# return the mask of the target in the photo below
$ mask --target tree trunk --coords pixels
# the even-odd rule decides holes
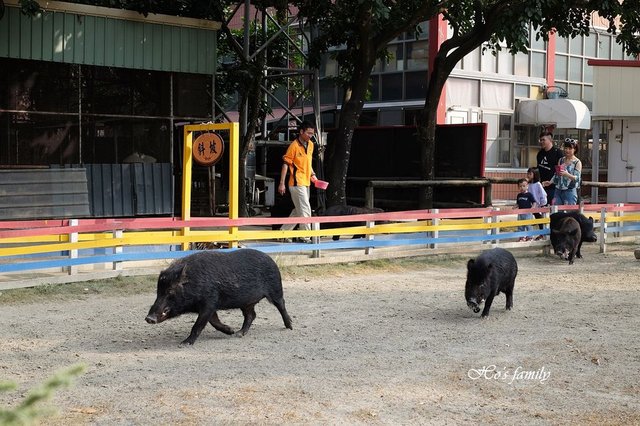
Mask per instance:
[[[356,73],[357,77],[352,80],[350,89],[346,88],[337,130],[331,147],[325,160],[327,167],[327,176],[330,183],[327,193],[328,206],[339,205],[346,205],[346,183],[350,157],[352,140],[355,129],[358,125],[369,83],[369,79],[373,65],[367,63]]]
[[[436,60],[434,63],[434,68],[429,81],[423,114],[418,117],[417,124],[417,135],[420,148],[420,160],[421,178],[427,180],[433,180],[435,176],[435,138],[437,119],[437,109],[441,94],[448,75],[441,65],[441,61]],[[433,207],[433,187],[426,187],[419,192],[418,206],[422,209],[429,209]]]
[[[430,74],[423,112],[418,118],[418,141],[421,152],[421,177],[426,180],[431,180],[435,178],[435,137],[437,121],[437,110],[442,91],[449,76],[457,63],[466,55],[482,44],[490,36],[485,31],[468,38],[461,42],[451,39],[446,42],[447,46],[443,43],[435,58],[433,68]],[[421,191],[418,200],[419,208],[428,209],[433,208],[433,188],[429,187]]]

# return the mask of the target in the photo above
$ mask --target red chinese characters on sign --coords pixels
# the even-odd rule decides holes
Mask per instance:
[[[222,138],[216,133],[203,133],[194,140],[192,147],[192,154],[195,161],[199,164],[205,166],[211,166],[216,164],[221,159],[224,152],[224,143]]]

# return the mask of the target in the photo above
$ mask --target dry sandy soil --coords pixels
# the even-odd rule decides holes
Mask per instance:
[[[71,387],[59,390],[53,400],[60,412],[44,424],[339,424],[640,424],[640,262],[634,258],[632,245],[602,256],[591,246],[582,248],[586,257],[571,266],[561,260],[529,251],[515,252],[520,270],[515,287],[513,311],[505,311],[503,294],[495,299],[489,319],[483,320],[467,308],[463,297],[466,257],[430,258],[415,264],[374,268],[325,266],[326,274],[310,268],[285,274],[284,285],[288,310],[294,321],[294,330],[286,330],[276,309],[264,300],[256,307],[258,316],[246,337],[227,336],[208,326],[193,347],[178,346],[188,334],[195,317],[190,314],[152,327],[143,320],[154,298],[154,277],[125,279],[148,281],[140,294],[124,295],[96,289],[88,282],[84,294],[48,301],[7,302],[0,294],[0,378],[18,382],[18,391],[0,394],[0,405],[13,406],[32,388],[60,368],[82,361],[87,369]],[[221,320],[239,329],[242,322],[241,312],[237,310],[220,313]]]

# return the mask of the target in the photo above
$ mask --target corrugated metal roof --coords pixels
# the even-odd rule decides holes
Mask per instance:
[[[0,21],[0,57],[50,61],[78,64],[203,74],[214,74],[216,59],[216,23],[209,21],[154,15],[145,18],[135,12],[58,2],[47,2],[44,6],[57,5],[33,17],[23,16],[18,8],[8,4],[4,16]],[[110,10],[113,16],[107,16]]]

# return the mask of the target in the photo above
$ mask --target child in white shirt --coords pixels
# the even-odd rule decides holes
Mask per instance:
[[[548,204],[547,195],[540,181],[539,169],[532,167],[527,170],[527,179],[529,182],[529,186],[528,190],[533,196],[536,201],[537,206],[540,207],[546,206]],[[538,219],[542,218],[542,213],[534,213],[534,217]],[[536,237],[536,240],[540,240],[544,237],[540,235]],[[543,230],[543,225],[539,223],[539,228]]]

